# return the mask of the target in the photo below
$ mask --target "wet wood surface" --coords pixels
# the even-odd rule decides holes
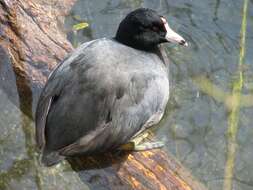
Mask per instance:
[[[63,28],[64,18],[68,13],[76,0],[64,0],[60,1],[56,0],[0,0],[0,48],[10,60],[16,77],[16,81],[20,102],[20,108],[28,117],[33,118],[35,108],[41,88],[46,81],[50,71],[54,68],[56,64],[64,58],[73,48],[66,38]],[[72,169],[77,175],[82,183],[87,185],[91,189],[133,189],[140,190],[145,189],[156,190],[206,190],[205,186],[194,179],[189,171],[182,166],[172,155],[160,150],[153,150],[151,151],[129,153],[120,153],[101,155],[94,157],[85,157],[73,158],[68,160]],[[35,146],[33,138],[34,134],[34,130],[27,130],[28,135],[25,137],[30,138],[31,146]],[[65,175],[63,171],[62,173],[56,173],[53,175]],[[62,183],[67,185],[67,181],[62,181]]]

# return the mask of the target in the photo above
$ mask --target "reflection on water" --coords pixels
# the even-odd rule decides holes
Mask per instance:
[[[171,96],[166,115],[157,131],[158,136],[166,139],[166,150],[172,152],[197,178],[211,189],[222,189],[224,180],[224,169],[226,161],[226,136],[229,111],[228,106],[230,102],[224,100],[231,94],[232,84],[237,70],[239,51],[239,35],[241,24],[241,12],[243,0],[197,0],[193,1],[183,0],[174,1],[168,0],[79,0],[74,6],[65,23],[67,31],[71,29],[72,25],[83,21],[89,23],[90,27],[76,33],[68,32],[68,38],[71,42],[79,44],[97,38],[114,36],[118,24],[125,15],[131,10],[138,7],[148,7],[156,10],[167,17],[170,25],[190,42],[190,48],[184,48],[168,44],[166,47],[168,54],[172,61],[170,65]],[[35,176],[43,176],[44,183],[52,184],[51,187],[64,188],[61,184],[62,176],[53,176],[54,171],[49,177],[42,174],[44,169],[38,166],[34,155],[33,128],[31,101],[33,99],[32,94],[28,94],[29,100],[25,97],[19,95],[22,89],[19,84],[10,62],[4,51],[0,49],[0,106],[1,110],[0,115],[0,189],[36,189],[45,187]],[[253,131],[251,126],[253,122],[252,116],[253,112],[251,98],[247,95],[253,92],[253,68],[252,64],[253,56],[253,3],[251,0],[249,5],[248,26],[246,44],[246,56],[244,68],[244,80],[243,93],[248,99],[241,108],[239,121],[238,142],[238,149],[235,166],[235,174],[233,179],[234,189],[243,190],[251,190],[253,186],[253,166],[252,162],[253,152]],[[84,189],[73,176],[73,173],[69,173],[69,189]],[[207,89],[210,82],[220,90],[209,88],[209,93],[200,90]]]

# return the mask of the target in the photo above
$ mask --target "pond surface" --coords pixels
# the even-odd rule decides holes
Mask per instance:
[[[69,40],[76,46],[93,39],[104,37],[113,37],[119,23],[126,14],[137,7],[148,7],[156,10],[162,15],[166,16],[171,27],[187,39],[190,44],[189,49],[169,44],[165,46],[171,61],[170,67],[171,95],[166,114],[156,132],[157,137],[164,139],[166,143],[165,150],[173,153],[182,164],[188,168],[196,178],[210,189],[219,190],[223,189],[227,159],[227,149],[231,145],[227,143],[228,137],[227,132],[230,125],[229,120],[233,101],[229,101],[234,82],[237,78],[239,61],[241,17],[243,0],[179,0],[175,1],[169,0],[79,0],[73,7],[70,15],[66,17],[65,26]],[[15,84],[15,75],[10,67],[1,68],[1,62],[9,62],[8,58],[0,60],[0,110],[0,188],[9,189],[37,189],[37,182],[33,170],[26,171],[27,163],[27,150],[34,150],[33,146],[26,143],[27,138],[31,138],[23,132],[34,125],[31,119],[23,114],[19,107],[19,99]],[[237,148],[234,171],[233,184],[235,190],[253,190],[253,166],[252,162],[253,154],[253,98],[250,99],[253,89],[253,1],[249,1],[248,22],[246,41],[246,55],[243,67],[244,81],[243,79],[242,99],[243,103],[240,110],[237,138]],[[73,25],[81,22],[88,22],[90,26],[75,33],[70,31]],[[69,174],[69,178],[73,178],[69,184],[69,189],[83,189],[84,187]],[[6,176],[6,171],[16,165],[22,169],[20,172],[12,172]],[[44,179],[47,183],[53,185],[49,189],[53,189],[54,185],[50,179]],[[61,183],[61,175],[54,181]],[[0,51],[1,57],[5,57],[4,52]],[[6,80],[14,83],[6,85]],[[225,94],[224,98],[219,98],[221,94]],[[5,183],[8,178],[8,187]]]

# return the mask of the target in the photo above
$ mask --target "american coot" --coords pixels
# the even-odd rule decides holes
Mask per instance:
[[[143,131],[153,125],[158,123],[162,117],[169,97],[169,83],[167,65],[168,61],[158,45],[165,42],[172,42],[187,46],[186,41],[179,35],[171,30],[165,18],[159,15],[154,11],[150,9],[140,8],[128,14],[120,24],[115,38],[111,39],[105,38],[95,40],[90,42],[84,43],[59,64],[50,76],[42,92],[38,103],[36,115],[36,137],[37,143],[42,152],[42,161],[45,165],[49,166],[57,163],[65,157],[82,154],[89,155],[122,148],[126,148],[125,144],[136,138],[136,142],[140,143],[142,139],[140,135]],[[138,149],[155,148],[162,146],[162,144],[158,142],[154,142],[145,146]]]

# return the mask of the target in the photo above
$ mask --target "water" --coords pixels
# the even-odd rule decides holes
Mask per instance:
[[[186,0],[104,0],[80,0],[72,7],[71,14],[66,17],[65,26],[69,40],[76,46],[83,42],[98,38],[114,36],[119,22],[130,10],[139,7],[148,7],[156,10],[168,18],[169,25],[188,40],[190,44],[189,48],[179,47],[171,44],[167,44],[167,52],[172,61],[170,65],[171,96],[166,115],[156,132],[158,137],[166,140],[165,150],[173,153],[184,165],[190,169],[193,175],[210,189],[219,190],[223,188],[227,146],[226,146],[229,111],[224,101],[217,101],[218,91],[213,91],[213,97],[200,90],[200,85],[206,85],[206,79],[217,86],[222,93],[230,95],[234,79],[236,79],[237,67],[239,60],[239,41],[243,0],[196,0],[192,1]],[[0,89],[0,105],[1,109],[0,118],[0,142],[1,146],[0,153],[0,167],[1,187],[8,189],[37,189],[36,175],[42,175],[44,169],[33,169],[38,165],[31,165],[29,154],[34,150],[32,137],[23,132],[34,126],[33,121],[20,111],[20,102],[15,81],[15,76],[10,65],[2,68],[0,63],[0,74],[1,78]],[[252,128],[253,118],[252,100],[241,106],[238,135],[238,150],[235,165],[235,175],[233,179],[234,190],[251,190],[253,186],[253,166],[252,162],[253,152],[253,132]],[[253,56],[253,1],[249,1],[249,7],[246,46],[246,56],[244,68],[244,75],[243,98],[253,92],[253,68],[252,64]],[[74,172],[69,171],[68,178],[72,179],[69,185],[69,189],[80,189],[85,188],[76,177]],[[58,183],[62,184],[65,178],[60,176],[53,180],[48,176],[44,180],[47,184],[41,187],[57,187]],[[75,33],[71,31],[72,25],[83,21],[89,23],[90,27]],[[19,164],[20,172],[15,171],[8,173],[15,164]],[[2,63],[10,62],[7,58]],[[0,51],[2,58],[5,53]]]

